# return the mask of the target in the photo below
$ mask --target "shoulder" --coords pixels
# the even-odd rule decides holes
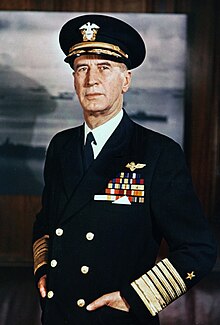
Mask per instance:
[[[70,148],[72,143],[79,140],[80,142],[80,140],[83,135],[83,125],[72,128],[63,130],[54,135],[49,144],[47,150],[47,157],[55,155],[59,155],[60,152],[66,148]]]
[[[83,126],[81,125],[76,127],[63,130],[54,135],[50,142],[50,145],[58,145],[60,146],[65,145],[66,141],[67,143],[68,141],[78,137],[82,134],[83,128]]]
[[[169,137],[168,136],[152,130],[142,126],[134,122],[134,138],[135,136],[138,142],[139,140],[139,147],[143,147],[148,148],[154,151],[163,152],[172,151],[177,152],[175,151],[181,152],[182,150],[181,146],[173,139]]]
[[[178,143],[176,142],[171,138],[161,133],[154,131],[135,122],[130,118],[126,111],[124,111],[124,115],[121,124],[122,122],[122,124],[124,128],[129,130],[127,131],[132,133],[133,141],[137,142],[137,148],[143,146],[141,145],[146,146],[146,145],[150,147],[152,146],[159,149],[165,148],[171,146],[176,147],[180,147]]]

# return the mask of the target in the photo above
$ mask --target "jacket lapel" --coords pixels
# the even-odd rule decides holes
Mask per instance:
[[[125,165],[129,160],[129,144],[132,136],[133,124],[127,116],[125,112],[121,122],[107,142],[98,156],[89,168],[86,174],[82,178],[82,161],[78,166],[74,173],[79,172],[81,176],[71,176],[77,186],[72,194],[72,195],[64,209],[60,221],[63,222],[75,214],[90,201],[94,199],[94,195],[103,190],[110,179],[114,177],[120,171],[124,169]],[[78,179],[78,185],[76,184]]]
[[[68,141],[63,148],[61,155],[62,176],[65,192],[68,200],[81,180],[83,176],[82,152],[83,138],[83,126],[80,127],[74,130],[76,133],[71,136]]]

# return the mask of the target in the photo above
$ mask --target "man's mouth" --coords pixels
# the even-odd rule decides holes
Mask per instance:
[[[89,98],[87,99],[92,98],[90,99],[94,98],[104,95],[101,93],[95,92],[93,93],[88,93],[86,94],[86,98]]]

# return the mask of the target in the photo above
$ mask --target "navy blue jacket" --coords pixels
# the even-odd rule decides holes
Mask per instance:
[[[60,132],[52,140],[48,148],[45,166],[45,185],[42,201],[42,208],[35,221],[33,238],[36,282],[43,274],[47,274],[47,285],[48,297],[42,300],[43,312],[43,323],[47,325],[62,324],[91,325],[112,324],[124,325],[158,324],[158,313],[194,285],[210,271],[216,259],[216,247],[209,229],[208,223],[202,212],[200,203],[195,194],[182,150],[173,140],[135,124],[125,113],[122,120],[86,173],[83,172],[82,149],[84,136],[82,126]],[[88,312],[85,306],[104,294],[119,290],[131,307],[129,313],[104,307],[94,312]],[[169,247],[169,254],[166,259],[155,263],[162,238],[166,240]],[[122,196],[128,204],[112,203]]]

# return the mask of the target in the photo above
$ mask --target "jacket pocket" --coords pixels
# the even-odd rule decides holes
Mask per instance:
[[[99,317],[100,325],[141,325],[135,321],[131,312],[128,312],[116,309],[111,307],[105,306],[101,308],[100,311]]]

